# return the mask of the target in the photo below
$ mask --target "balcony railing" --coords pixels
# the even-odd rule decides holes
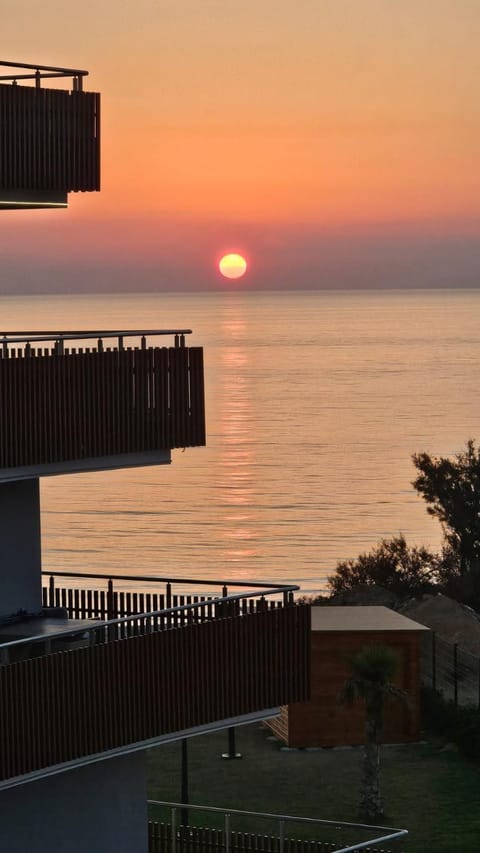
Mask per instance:
[[[207,853],[213,849],[219,853],[299,853],[350,853],[368,848],[369,853],[386,853],[385,849],[371,846],[405,840],[409,830],[376,825],[256,812],[199,805],[149,800],[150,815],[165,815],[163,822],[150,820],[148,829],[149,853],[192,853]],[[204,825],[206,820],[207,814],[212,824],[215,818],[222,818],[223,830]],[[243,818],[248,818],[248,826],[255,824],[257,828],[255,832],[240,829]],[[182,820],[190,815],[202,825],[185,825]],[[302,830],[315,834],[301,840]],[[234,830],[232,825],[236,821]]]
[[[185,576],[178,578],[172,576],[112,575],[56,571],[58,572],[43,572],[42,603],[44,608],[64,608],[70,619],[90,619],[115,620],[148,612],[160,611],[164,615],[166,611],[172,611],[172,625],[213,618],[220,601],[228,602],[231,614],[243,613],[256,609],[258,599],[270,597],[272,607],[278,599],[286,606],[294,603],[294,592],[299,588],[295,585],[269,584],[264,582],[190,578]],[[90,587],[90,580],[98,581],[95,590]],[[152,617],[155,627],[158,622]],[[226,611],[224,603],[222,613]]]
[[[64,199],[58,198],[57,203],[66,204],[66,194],[71,191],[94,191],[100,189],[100,94],[82,91],[82,80],[89,73],[81,70],[58,68],[21,63],[0,62],[0,66],[6,66],[11,69],[9,73],[0,77],[2,81],[12,81],[8,86],[6,82],[0,83],[0,122],[2,129],[0,136],[0,206],[44,206],[48,206],[49,192],[64,193]],[[42,79],[73,77],[73,91],[40,87]],[[35,80],[35,86],[16,85],[18,80]]]
[[[63,765],[145,746],[178,733],[274,709],[283,704],[309,698],[310,611],[307,605],[294,605],[291,594],[296,587],[268,587],[260,585],[257,589],[217,597],[199,596],[197,601],[159,611],[137,612],[129,616],[92,623],[85,612],[83,626],[75,621],[59,630],[0,645],[0,656],[4,663],[0,670],[0,782],[28,774],[39,774],[52,766]]]
[[[122,454],[139,453],[205,444],[203,351],[200,347],[185,347],[185,336],[190,330],[117,331],[4,333],[0,340],[0,469],[44,465]],[[175,338],[173,347],[147,346],[147,338],[172,334]],[[132,336],[137,339],[137,346],[126,346]]]

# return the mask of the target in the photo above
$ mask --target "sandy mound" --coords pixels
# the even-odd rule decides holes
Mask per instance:
[[[470,608],[442,595],[426,595],[419,599],[408,602],[399,609],[402,614],[434,630],[438,636],[451,643],[456,643],[462,648],[477,656],[480,656],[480,621],[478,615]]]

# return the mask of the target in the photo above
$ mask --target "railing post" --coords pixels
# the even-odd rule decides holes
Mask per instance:
[[[120,351],[124,349],[124,341],[123,336],[118,336],[118,350]]]
[[[279,824],[279,853],[284,853],[285,828],[285,821],[280,819]]]
[[[146,349],[146,337],[143,335],[141,338],[141,349],[144,350]]]
[[[454,703],[457,708],[458,704],[458,646],[455,642],[453,651],[454,657]]]
[[[176,809],[172,807],[171,812],[171,832],[172,836],[171,841],[171,853],[175,853],[176,849]]]
[[[38,90],[41,86],[41,79],[40,72],[37,68],[37,70],[35,73],[35,85]]]
[[[188,775],[188,742],[187,738],[183,738],[181,742],[181,803],[188,806],[189,800]],[[181,815],[181,824],[184,826],[188,826],[189,819],[188,814],[188,808],[182,808]]]
[[[477,658],[478,674],[478,709],[480,712],[480,659]]]
[[[175,348],[179,348],[179,335],[177,334],[175,334],[174,340],[174,344]]]
[[[229,853],[230,849],[230,815],[227,811],[225,814],[224,828],[225,840],[225,853]]]
[[[435,631],[432,631],[432,690],[437,690],[437,644]]]
[[[172,604],[172,596],[171,583],[167,581],[166,588],[166,609],[167,609],[171,608]]]
[[[432,633],[432,689],[436,691],[436,634],[434,630]]]
[[[114,610],[113,587],[113,580],[109,578],[107,588],[107,619],[109,620],[115,618]]]
[[[100,337],[97,342],[97,351],[99,352],[103,352],[104,348],[103,341]]]
[[[53,575],[51,575],[49,579],[49,597],[48,595],[49,606],[55,606],[55,580]]]

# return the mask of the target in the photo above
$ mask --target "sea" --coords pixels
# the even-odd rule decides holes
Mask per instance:
[[[480,399],[477,369],[480,364],[480,290],[257,292],[226,289],[221,293],[30,296],[0,298],[2,329],[193,329],[188,342],[205,348],[207,447],[173,451],[172,465],[43,478],[41,484],[43,564],[44,571],[163,576],[298,584],[305,595],[322,592],[337,563],[372,549],[382,539],[404,534],[409,544],[440,548],[441,529],[411,485],[416,474],[411,455],[420,451],[447,456],[461,450],[469,438],[480,438]]]

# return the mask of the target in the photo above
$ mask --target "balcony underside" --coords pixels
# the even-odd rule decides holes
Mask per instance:
[[[68,206],[68,197],[66,192],[46,190],[40,191],[30,191],[23,189],[0,189],[0,209],[23,209],[32,209],[65,208]]]
[[[171,450],[159,450],[134,453],[114,454],[107,456],[60,462],[40,465],[22,466],[15,468],[0,469],[0,483],[29,479],[40,477],[77,473],[95,472],[126,468],[155,466],[166,464],[171,464]]]
[[[100,757],[106,753],[117,754],[207,727],[254,715],[267,715],[278,706],[309,698],[309,607],[295,605],[268,607],[260,600],[256,611],[218,618],[202,622],[155,630],[124,638],[19,661],[0,667],[0,781],[11,780],[51,768]]]

